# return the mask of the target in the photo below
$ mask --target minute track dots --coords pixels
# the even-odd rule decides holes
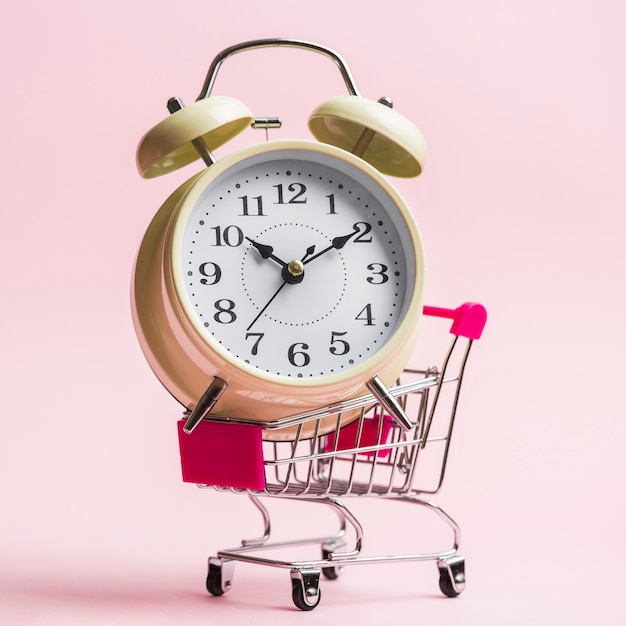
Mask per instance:
[[[304,277],[301,285],[288,285],[286,289],[281,289],[280,300],[292,312],[291,303],[299,302],[300,306],[296,318],[284,312],[284,307],[279,306],[268,308],[264,315],[268,320],[287,327],[311,327],[329,317],[340,307],[348,285],[348,272],[346,263],[339,250],[337,256],[328,260],[333,271],[316,266],[316,261],[310,265],[304,265]],[[321,242],[308,247],[314,250],[325,247],[332,242],[328,235],[318,228],[289,221],[275,224],[258,233],[253,240],[259,247],[261,242],[272,242],[274,255],[284,248],[284,253],[280,252],[280,259],[291,259],[292,255],[286,252],[298,250],[294,257],[302,256],[302,252],[307,246],[305,242]],[[265,306],[268,294],[264,283],[268,280],[278,289],[281,279],[278,264],[259,259],[259,254],[251,247],[244,252],[240,267],[241,284],[248,300],[258,313]],[[263,243],[262,250],[268,246]],[[319,270],[326,269],[326,274]]]
[[[348,164],[334,170],[323,162],[289,160],[277,161],[256,153],[253,164],[228,174],[213,190],[208,187],[198,195],[195,227],[187,240],[184,268],[194,272],[184,283],[198,324],[208,323],[206,336],[249,367],[274,376],[310,380],[318,377],[335,376],[375,357],[402,321],[414,271],[404,249],[403,218],[395,214],[396,208],[364,173],[352,178]],[[297,272],[285,280],[285,272]],[[193,223],[193,210],[187,219]]]

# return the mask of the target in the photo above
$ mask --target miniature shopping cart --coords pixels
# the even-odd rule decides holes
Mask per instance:
[[[373,394],[298,415],[262,423],[210,415],[202,421],[190,437],[183,432],[185,420],[179,421],[179,438],[184,481],[195,483],[201,487],[247,494],[262,516],[265,530],[260,538],[242,541],[239,547],[220,551],[209,560],[206,588],[211,595],[220,596],[230,590],[236,561],[290,570],[293,602],[301,610],[312,610],[320,603],[320,576],[333,581],[348,565],[400,561],[435,561],[438,567],[440,589],[446,596],[455,597],[465,589],[465,560],[459,553],[460,531],[456,522],[439,506],[425,497],[438,492],[443,482],[464,372],[472,342],[480,337],[486,321],[486,311],[481,304],[467,303],[456,309],[424,307],[425,317],[452,318],[451,343],[441,363],[421,369],[407,369],[391,393],[410,421],[410,429],[390,416],[385,408],[388,404]],[[452,532],[452,545],[443,551],[385,556],[362,555],[363,527],[340,498],[363,497],[393,499],[411,503],[433,512]],[[270,541],[270,514],[261,501],[263,497],[302,500],[321,503],[333,508],[339,517],[339,528],[321,537],[284,541]],[[311,559],[291,560],[276,557],[275,553],[304,546],[317,551]],[[321,425],[330,419],[336,419],[336,428],[329,433]],[[281,442],[280,431],[289,428],[290,436]],[[346,548],[347,536],[355,537],[355,546]],[[346,425],[343,418],[349,412],[357,416]],[[266,430],[273,430],[272,437],[263,437]]]

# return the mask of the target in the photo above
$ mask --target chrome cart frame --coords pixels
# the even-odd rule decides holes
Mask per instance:
[[[209,559],[206,587],[213,596],[221,596],[231,589],[235,562],[241,562],[290,569],[293,601],[301,610],[312,610],[320,603],[320,575],[332,581],[349,565],[401,561],[435,561],[438,568],[440,590],[448,597],[456,597],[465,589],[465,558],[459,553],[460,528],[450,515],[427,497],[439,491],[444,480],[463,376],[473,341],[480,338],[486,319],[485,308],[478,304],[468,303],[456,309],[424,307],[425,316],[452,318],[452,341],[440,365],[420,369],[406,369],[399,383],[389,391],[411,422],[408,430],[400,421],[389,416],[384,404],[374,394],[271,422],[260,423],[211,415],[204,419],[191,437],[184,432],[185,418],[179,422],[179,437],[184,480],[205,488],[247,494],[263,518],[263,536],[242,541],[240,546],[220,551]],[[359,496],[391,499],[416,505],[433,513],[451,530],[452,542],[446,549],[434,552],[370,556],[362,554],[363,526],[340,499]],[[322,503],[334,510],[339,518],[339,529],[327,535],[290,541],[270,541],[271,527],[270,515],[261,497],[288,499]],[[319,557],[305,560],[279,559],[270,552],[298,546],[317,546]],[[287,428],[293,433],[288,440],[263,440],[264,431],[280,431]],[[336,416],[336,429],[323,434],[320,421]],[[354,546],[346,548],[347,535],[354,533]],[[355,418],[341,428],[347,411]]]

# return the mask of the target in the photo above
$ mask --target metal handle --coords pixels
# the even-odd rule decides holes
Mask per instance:
[[[234,45],[225,49],[216,56],[210,67],[200,94],[196,100],[207,98],[210,94],[214,85],[219,69],[223,61],[230,56],[244,51],[270,47],[286,47],[306,49],[322,54],[330,58],[337,64],[350,95],[360,95],[350,71],[346,63],[338,53],[331,49],[322,45],[302,40],[275,38],[268,38],[249,41]]]

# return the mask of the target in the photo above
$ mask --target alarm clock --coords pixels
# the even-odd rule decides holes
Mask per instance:
[[[208,416],[266,423],[372,392],[399,422],[411,425],[388,389],[407,363],[415,344],[421,316],[424,284],[424,256],[421,237],[409,207],[384,175],[407,177],[421,174],[427,150],[418,128],[392,108],[388,98],[375,101],[361,97],[344,60],[330,48],[300,40],[266,39],[239,44],[221,52],[213,62],[198,100],[186,107],[178,97],[168,101],[169,116],[146,133],[138,146],[137,163],[142,177],[162,176],[202,157],[207,167],[177,188],[155,215],[142,241],[135,263],[131,300],[135,328],[146,359],[162,384],[187,409],[186,433]],[[248,127],[265,128],[280,127],[279,118],[256,118],[240,100],[210,94],[221,63],[233,54],[270,46],[296,47],[324,54],[338,65],[349,92],[317,107],[308,121],[314,139],[265,140],[217,158],[212,152]],[[292,438],[297,429],[263,430],[264,439]],[[336,416],[321,421],[319,435],[338,427]],[[355,417],[345,411],[341,424]]]

